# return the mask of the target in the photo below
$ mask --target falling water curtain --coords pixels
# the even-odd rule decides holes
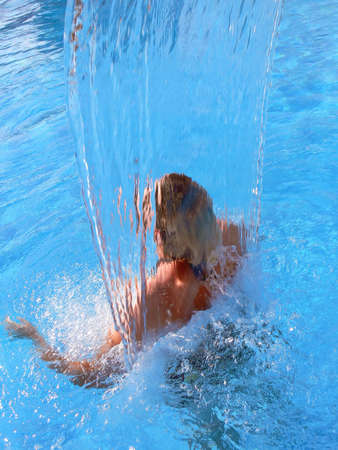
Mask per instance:
[[[258,224],[263,150],[264,115],[270,66],[270,57],[281,9],[281,0],[250,0],[234,1],[204,0],[126,0],[99,1],[68,0],[65,30],[66,71],[70,114],[77,143],[77,157],[85,202],[115,324],[122,333],[128,362],[132,362],[135,349],[135,326],[132,310],[135,305],[144,300],[144,280],[156,262],[153,239],[154,209],[153,186],[156,179],[169,172],[185,173],[204,186],[212,197],[217,215],[244,221],[250,232],[251,242],[255,241]]]

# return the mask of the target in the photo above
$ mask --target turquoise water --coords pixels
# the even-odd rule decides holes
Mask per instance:
[[[0,441],[3,448],[130,448],[335,448],[337,408],[336,290],[337,244],[337,103],[338,5],[336,1],[288,1],[284,3],[274,59],[265,135],[263,185],[259,250],[250,256],[226,302],[221,298],[211,310],[195,316],[190,324],[177,333],[162,337],[157,344],[141,353],[133,369],[121,384],[106,390],[87,390],[72,385],[67,378],[50,370],[35,355],[29,342],[10,340],[1,328],[0,381]],[[1,292],[0,315],[23,316],[33,321],[50,342],[73,355],[87,355],[95,348],[111,321],[109,310],[81,194],[74,155],[75,146],[67,119],[62,38],[65,3],[56,1],[38,2],[11,1],[0,4],[1,29],[0,38],[0,127],[1,141],[0,164],[0,282]]]

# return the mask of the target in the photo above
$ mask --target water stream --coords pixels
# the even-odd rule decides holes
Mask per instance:
[[[153,194],[154,181],[169,172],[185,173],[206,188],[212,198],[217,216],[244,220],[254,243],[259,223],[265,101],[267,94],[272,49],[280,14],[281,1],[245,1],[147,0],[106,2],[70,0],[67,6],[65,33],[66,66],[69,89],[69,106],[77,144],[77,158],[81,176],[85,203],[115,325],[121,330],[129,362],[134,358],[135,326],[131,311],[135,302],[144,302],[144,280],[156,262],[153,234],[154,201]]]

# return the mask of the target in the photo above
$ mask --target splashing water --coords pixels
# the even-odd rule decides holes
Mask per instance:
[[[132,310],[136,303],[144,301],[145,279],[155,262],[155,250],[152,238],[153,224],[153,182],[169,172],[185,173],[205,187],[212,198],[217,216],[242,218],[249,228],[250,238],[254,242],[259,221],[264,113],[271,54],[282,2],[258,0],[247,1],[149,0],[100,2],[94,1],[68,0],[65,33],[66,60],[69,88],[69,105],[77,142],[77,155],[83,187],[83,194],[100,262],[115,326],[121,331],[129,362],[133,360],[136,325],[132,317]]]

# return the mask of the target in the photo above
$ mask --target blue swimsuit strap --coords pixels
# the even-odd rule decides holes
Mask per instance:
[[[201,281],[205,281],[206,277],[206,275],[205,264],[201,263],[197,265],[190,264],[191,268],[192,268],[193,272],[197,279]]]

